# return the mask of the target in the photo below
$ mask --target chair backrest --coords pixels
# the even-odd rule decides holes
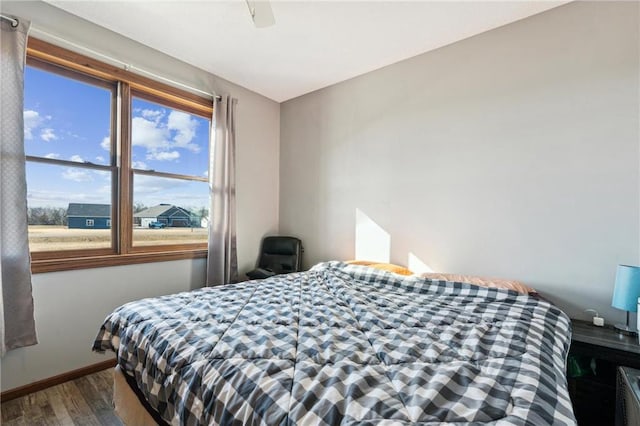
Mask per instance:
[[[257,267],[271,270],[278,274],[294,272],[298,272],[301,268],[302,246],[301,240],[295,237],[283,236],[270,236],[263,239],[258,263]]]

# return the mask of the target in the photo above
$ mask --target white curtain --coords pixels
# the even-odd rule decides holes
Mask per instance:
[[[212,122],[212,146],[210,150],[209,171],[210,211],[207,272],[207,285],[210,286],[228,283],[237,281],[236,222],[235,151],[235,111],[237,100],[227,95],[221,97],[214,105],[214,114]]]
[[[0,117],[0,282],[2,302],[0,306],[0,354],[4,355],[6,351],[17,348],[37,344],[34,317],[28,239],[25,162],[23,117],[24,73],[27,35],[30,23],[22,19],[18,19],[18,25],[14,26],[11,22],[1,18],[1,53],[0,86],[1,90]]]

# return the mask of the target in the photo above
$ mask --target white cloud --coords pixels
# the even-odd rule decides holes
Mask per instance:
[[[150,152],[148,153],[146,158],[149,160],[166,161],[172,161],[177,159],[180,157],[180,153],[176,151],[163,151],[161,152]]]
[[[155,110],[145,109],[140,111],[140,114],[145,118],[153,121],[157,123],[165,116],[165,111],[163,110]]]
[[[146,163],[142,161],[134,161],[136,160],[132,161],[132,167],[136,169],[148,169],[148,167]]]
[[[202,148],[193,141],[196,136],[196,130],[198,126],[198,121],[187,113],[173,110],[167,115],[165,110],[154,110],[147,109],[136,111],[139,115],[132,118],[132,141],[134,147],[143,147],[146,151],[146,159],[158,161],[174,161],[181,157],[179,149],[185,149],[197,154]]]
[[[25,139],[29,140],[33,139],[33,130],[40,126],[44,122],[44,118],[40,116],[39,112],[32,110],[24,110],[23,114],[24,122],[24,129]]]
[[[103,194],[102,191],[93,191],[90,193],[85,193],[74,191],[72,195],[67,191],[45,190],[35,190],[33,191],[29,191],[27,195],[28,205],[31,207],[37,207],[46,206],[67,208],[69,202],[92,203],[110,204],[109,198],[110,192]]]
[[[34,132],[46,122],[52,119],[51,115],[41,116],[39,112],[34,110],[23,110],[24,128],[25,140],[31,140],[34,136]],[[58,139],[57,136],[52,128],[45,128],[40,130],[40,138],[47,142]]]
[[[188,187],[188,183],[184,181],[180,180],[164,178],[160,178],[152,176],[140,175],[135,175],[134,186],[134,190],[135,194],[157,194],[161,197],[166,198],[168,191],[176,192],[175,191],[179,192],[183,189]],[[167,202],[166,200],[161,202]]]
[[[97,162],[104,163],[106,161],[104,157],[102,156],[96,156],[95,158]]]
[[[111,193],[112,188],[111,185],[104,185],[98,189],[97,192],[99,194],[105,194],[110,195]]]
[[[173,179],[142,175],[135,175],[134,182],[134,199],[148,206],[156,205],[162,203],[169,203],[178,205],[186,208],[190,206],[209,207],[209,197],[208,186],[206,183],[185,181]]]
[[[50,142],[52,140],[57,140],[58,138],[55,134],[54,130],[51,128],[44,128],[46,129],[42,129],[40,134],[40,138],[46,142]]]
[[[84,159],[79,155],[75,154],[77,155],[73,155],[68,159],[71,161],[84,163]]]
[[[107,151],[110,151],[111,145],[111,143],[110,136],[105,136],[100,144],[102,148]]]
[[[134,117],[132,120],[132,137],[133,145],[145,147],[149,151],[159,151],[164,150],[170,147],[170,133],[168,129],[163,127],[159,127],[158,123],[146,119],[142,117]]]
[[[56,153],[49,153],[44,156],[45,158],[54,159],[59,159],[61,157],[60,154]]]
[[[107,171],[96,170],[92,170],[93,174],[103,178],[103,180],[107,180],[110,181],[111,177],[111,173]]]
[[[78,182],[86,182],[93,181],[93,178],[87,170],[81,170],[68,168],[62,173],[62,177],[67,180]]]
[[[187,149],[196,153],[200,151],[200,147],[196,144],[191,143],[196,134],[196,129],[198,125],[198,122],[188,114],[180,111],[173,110],[169,115],[167,125],[168,129],[176,131],[176,134],[174,138],[175,146]]]

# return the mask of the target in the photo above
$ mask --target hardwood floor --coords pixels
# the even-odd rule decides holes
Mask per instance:
[[[1,418],[0,424],[4,426],[69,425],[91,426],[96,425],[122,426],[123,424],[115,414],[112,405],[113,369],[109,369],[86,376],[0,404]]]

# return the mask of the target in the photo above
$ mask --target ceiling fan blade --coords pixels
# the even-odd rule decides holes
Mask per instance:
[[[262,28],[271,26],[275,24],[275,20],[271,6],[270,2],[267,0],[253,0],[247,2],[254,24],[258,28]]]

